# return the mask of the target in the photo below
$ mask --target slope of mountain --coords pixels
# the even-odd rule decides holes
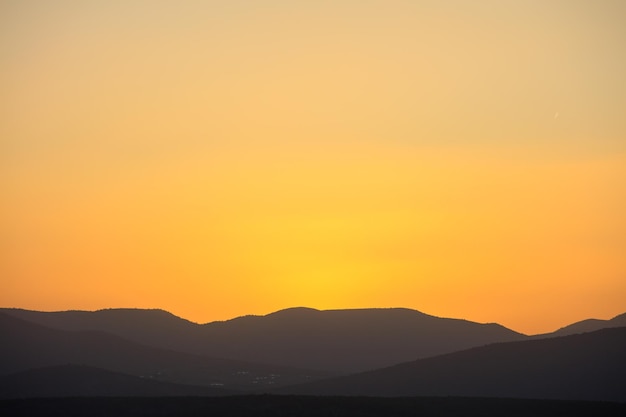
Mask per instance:
[[[155,309],[106,309],[93,312],[87,311],[77,311],[43,312],[9,308],[5,308],[0,311],[18,318],[54,329],[74,331],[93,330],[113,334],[146,345],[181,351],[180,346],[193,346],[200,333],[199,331],[201,327],[197,324],[181,318],[163,310]],[[190,353],[198,353],[198,350],[186,349]]]
[[[100,368],[131,375],[148,377],[170,382],[198,385],[213,386],[217,385],[235,389],[257,389],[259,386],[289,384],[308,381],[319,375],[314,372],[246,362],[213,358],[144,346],[107,333],[95,331],[64,331],[49,328],[0,313],[0,332],[4,338],[0,346],[0,375],[36,368],[73,363]]]
[[[87,396],[91,397],[102,396],[202,396],[215,396],[232,395],[234,392],[219,388],[176,384],[152,380],[90,367],[75,365],[62,365],[60,366],[33,369],[9,375],[0,376],[0,399],[15,398],[74,397]]]
[[[320,310],[305,308],[293,308],[262,316],[246,316],[226,321],[197,325],[159,310],[103,310],[95,312],[73,312],[46,313],[7,309],[2,311],[26,320],[65,330],[103,330],[141,343],[183,352],[255,362],[344,373],[362,371],[392,365],[398,363],[496,342],[522,340],[525,336],[496,324],[481,324],[463,320],[440,318],[409,309],[396,308],[390,309]]]
[[[542,336],[562,336],[599,330],[605,328],[622,327],[626,327],[626,312],[609,320],[589,319],[580,321],[561,328],[552,333]]]
[[[441,396],[494,397],[613,401],[626,402],[626,354],[626,327],[605,329],[583,334],[519,342],[499,343],[406,363],[383,369],[280,389],[280,393],[316,395],[399,396]]]
[[[352,372],[366,370],[498,341],[521,340],[524,336],[496,324],[480,324],[462,320],[437,318],[414,310],[396,308],[392,309],[322,310],[294,308],[259,317],[250,316],[219,323],[211,323],[204,326],[207,340],[206,350],[216,354],[227,355],[232,358],[246,358],[250,360],[294,366],[306,364],[311,368]]]

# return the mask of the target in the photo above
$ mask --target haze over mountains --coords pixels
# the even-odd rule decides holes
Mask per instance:
[[[169,392],[173,395],[220,395],[235,391],[272,392],[306,394],[395,396],[400,395],[446,395],[626,401],[622,375],[626,375],[626,327],[612,328],[622,325],[625,314],[610,320],[587,320],[546,335],[526,336],[496,324],[480,324],[463,320],[440,318],[409,309],[318,310],[303,308],[293,308],[262,316],[249,316],[201,325],[179,318],[161,310],[112,309],[93,312],[75,311],[48,313],[14,309],[0,309],[0,388],[0,396],[18,395],[8,387],[21,385],[24,396],[73,394],[79,396],[93,391],[81,389],[81,381],[108,396],[110,381],[118,381],[127,396]],[[606,329],[578,335],[556,337],[565,332],[582,332],[598,328]],[[46,388],[55,379],[66,388]],[[151,385],[144,381],[167,383],[171,385]]]

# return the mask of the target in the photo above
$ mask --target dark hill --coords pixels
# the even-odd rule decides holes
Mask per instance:
[[[559,329],[554,332],[543,336],[561,336],[589,332],[599,330],[605,328],[626,327],[626,312],[609,320],[591,319],[583,320],[564,327]]]
[[[391,396],[441,396],[494,397],[613,401],[626,402],[626,328],[612,328],[584,334],[519,342],[499,343],[436,357],[410,362],[379,370],[326,380],[282,389],[281,393],[316,395]]]
[[[45,312],[7,308],[0,311],[18,318],[52,328],[61,330],[78,331],[91,330],[100,331],[112,334],[146,345],[198,354],[198,350],[190,349],[182,350],[178,347],[187,345],[192,346],[198,337],[200,326],[194,323],[176,316],[166,311],[157,309],[105,309],[92,312],[75,310],[54,312]]]
[[[204,325],[205,336],[207,341],[206,350],[213,354],[256,361],[294,366],[306,364],[312,368],[351,372],[370,369],[500,341],[523,340],[524,336],[496,324],[480,324],[462,320],[439,318],[413,310],[397,308],[391,309],[318,310],[299,308],[294,308],[263,316],[248,316],[224,322],[217,322]]]
[[[316,374],[311,371],[298,370],[268,365],[207,357],[144,346],[107,333],[96,331],[64,331],[49,328],[0,313],[0,332],[3,338],[0,348],[0,374],[13,373],[29,369],[73,363],[100,368],[131,375],[147,377],[170,382],[198,385],[213,386],[221,384],[225,387],[236,389],[258,389],[259,386],[289,384],[308,381]]]
[[[412,360],[496,342],[522,340],[525,336],[496,324],[481,324],[468,321],[435,317],[414,310],[398,308],[389,309],[319,310],[304,308],[293,308],[262,316],[246,316],[226,321],[197,325],[159,310],[102,310],[94,312],[69,312],[47,313],[8,309],[3,311],[20,318],[63,330],[96,330],[105,331],[144,344],[191,353],[239,360],[345,373],[372,369]]]
[[[64,365],[52,367],[34,369],[10,375],[0,376],[0,398],[29,398],[60,397],[135,396],[220,396],[232,394],[232,392],[218,388],[175,384],[127,375],[90,367],[74,365]]]

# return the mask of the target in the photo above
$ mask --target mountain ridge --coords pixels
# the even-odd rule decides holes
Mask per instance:
[[[74,363],[137,376],[151,376],[172,383],[209,386],[217,382],[232,388],[253,390],[265,383],[279,384],[299,382],[303,382],[323,375],[311,370],[305,370],[191,354],[142,345],[119,336],[100,331],[91,330],[75,331],[54,329],[20,319],[4,313],[0,313],[0,333],[6,339],[0,345],[0,374],[15,373],[29,369]]]
[[[549,338],[497,343],[395,365],[390,367],[293,386],[276,389],[275,393],[295,395],[358,396],[445,396],[552,399],[626,402],[626,392],[622,383],[626,370],[626,327],[601,329],[593,332]]]
[[[65,330],[96,330],[111,333],[141,344],[193,354],[296,368],[315,369],[326,372],[347,373],[377,368],[419,358],[499,341],[516,340],[527,337],[497,324],[482,324],[460,319],[439,318],[415,310],[402,308],[371,309],[321,310],[297,307],[282,310],[263,316],[243,316],[228,321],[214,322],[199,325],[154,311],[130,310],[103,310],[92,312],[43,313],[21,310],[0,310],[20,318],[54,328]]]
[[[603,328],[616,327],[621,327],[626,326],[626,313],[622,313],[610,319],[606,320],[592,318],[579,321],[560,328],[553,332],[551,334],[560,335],[566,335],[586,332],[598,330]]]
[[[1,312],[52,328],[75,331],[94,330],[110,333],[140,344],[190,354],[295,368],[316,369],[321,371],[348,374],[456,351],[491,343],[558,336],[558,332],[543,335],[529,336],[516,332],[497,323],[478,323],[463,319],[443,318],[406,308],[373,308],[321,310],[305,307],[291,307],[263,315],[250,315],[202,324],[194,323],[160,309],[104,309],[93,311],[40,312],[20,309],[0,309]],[[598,321],[601,328],[618,322]],[[626,318],[626,313],[612,319]]]

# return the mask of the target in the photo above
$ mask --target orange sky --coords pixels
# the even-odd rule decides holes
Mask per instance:
[[[626,215],[626,3],[619,0],[577,1],[276,1],[20,1],[3,1],[0,7],[0,305],[44,310],[157,307],[201,323],[246,314],[263,314],[290,306],[338,308],[403,306],[433,314],[501,324],[526,333],[545,332],[587,317],[608,318],[626,311]]]

